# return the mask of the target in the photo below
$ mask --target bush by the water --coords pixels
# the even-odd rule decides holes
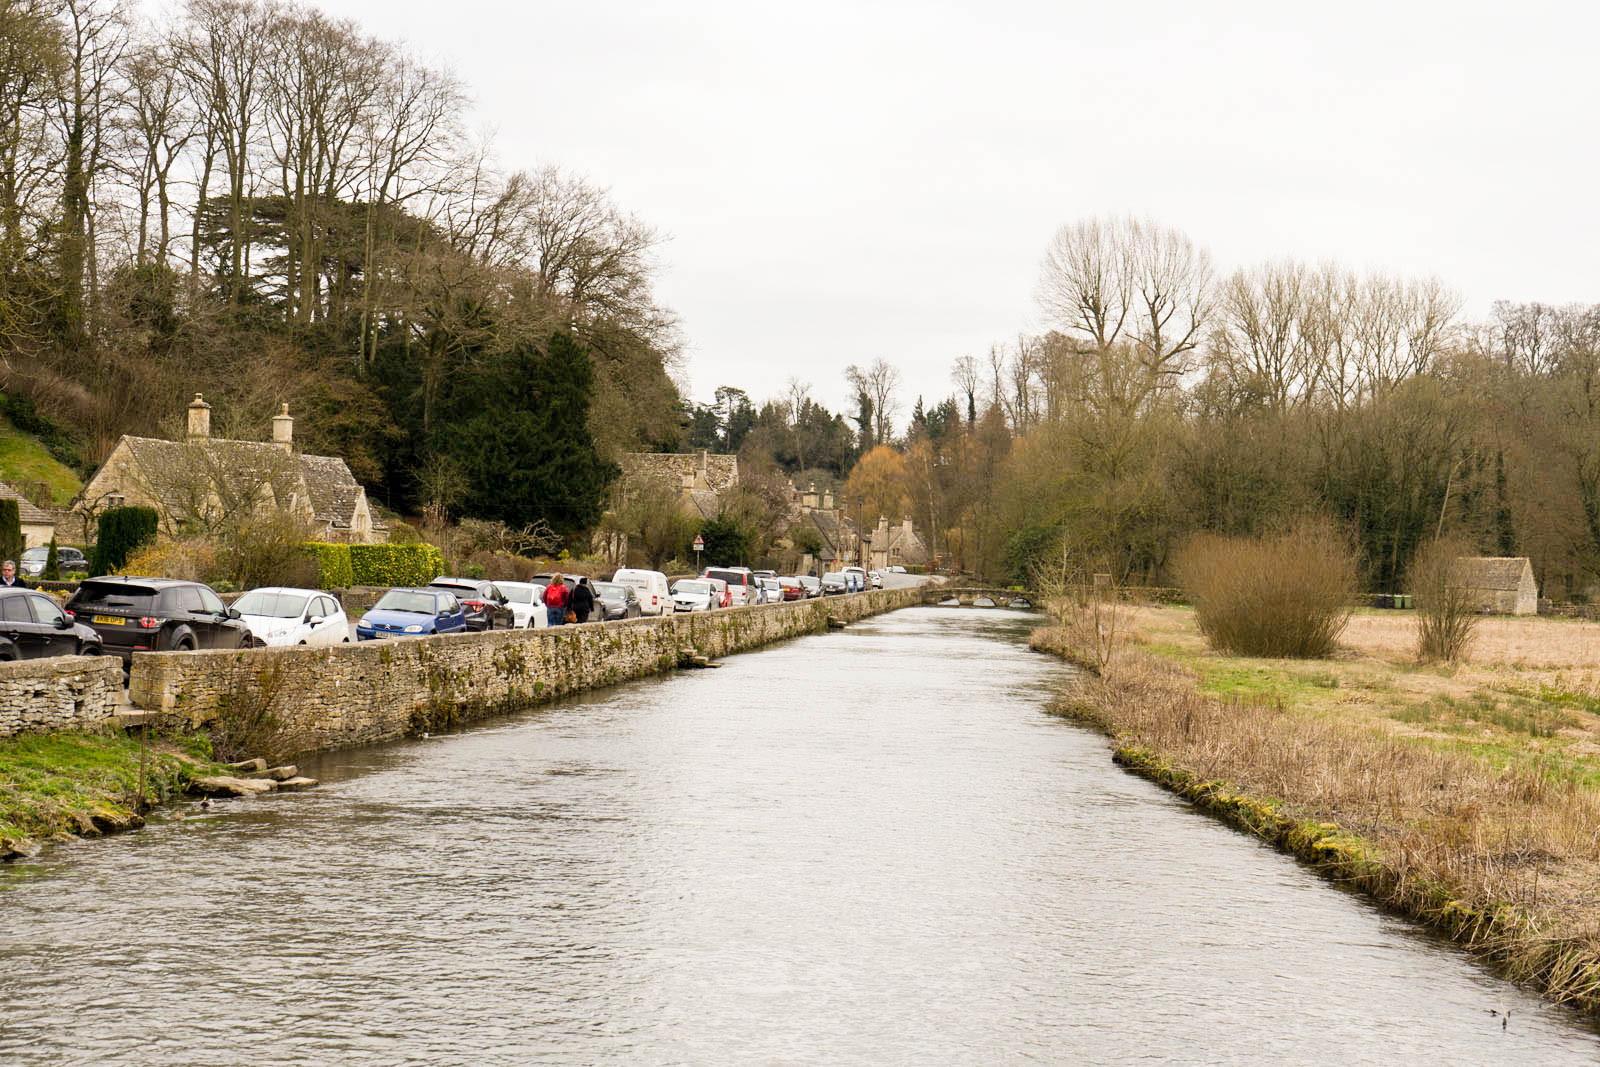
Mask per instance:
[[[1472,554],[1470,546],[1450,541],[1435,541],[1419,551],[1409,571],[1411,591],[1418,609],[1418,659],[1425,663],[1438,662],[1454,663],[1462,659],[1470,646],[1478,618],[1479,599],[1466,557]]]
[[[1257,537],[1197,536],[1186,545],[1176,560],[1176,572],[1194,607],[1199,628],[1213,649],[1239,655],[1271,657],[1319,658],[1331,654],[1349,618],[1356,585],[1356,559],[1350,544],[1331,523],[1308,519],[1285,532]]]
[[[98,521],[98,534],[91,559],[90,572],[95,575],[115,574],[121,571],[130,555],[142,546],[155,540],[158,528],[158,515],[152,507],[113,507],[100,515]]]

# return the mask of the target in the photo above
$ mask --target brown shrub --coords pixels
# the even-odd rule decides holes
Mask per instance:
[[[1418,611],[1418,659],[1422,662],[1458,662],[1464,658],[1471,645],[1478,618],[1478,600],[1465,557],[1472,554],[1469,546],[1454,541],[1436,541],[1419,550],[1409,570],[1410,591],[1416,600]]]
[[[1213,649],[1240,655],[1271,657],[1319,658],[1331,654],[1350,616],[1356,584],[1356,558],[1348,540],[1327,520],[1305,519],[1282,533],[1251,538],[1197,535],[1180,551],[1174,568],[1195,609],[1198,626]]]

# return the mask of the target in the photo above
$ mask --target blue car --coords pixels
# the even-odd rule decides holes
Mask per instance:
[[[451,593],[433,589],[397,588],[388,591],[357,623],[358,640],[466,632],[465,612],[456,597]]]

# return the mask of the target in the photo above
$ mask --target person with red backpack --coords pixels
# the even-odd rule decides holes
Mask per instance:
[[[553,627],[565,624],[570,594],[561,574],[554,574],[545,590],[544,601],[547,611],[548,626]]]

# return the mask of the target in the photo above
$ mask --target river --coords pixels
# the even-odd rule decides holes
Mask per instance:
[[[1041,712],[1066,667],[1025,650],[1026,612],[913,608],[729,660],[723,668],[628,684],[451,735],[336,754],[301,765],[325,783],[315,792],[232,802],[109,839],[53,848],[34,861],[0,867],[0,1063],[824,1064],[1181,1063],[1594,1063],[1600,1042],[1585,1021],[1502,982],[1462,954],[1114,767],[1104,738]]]

